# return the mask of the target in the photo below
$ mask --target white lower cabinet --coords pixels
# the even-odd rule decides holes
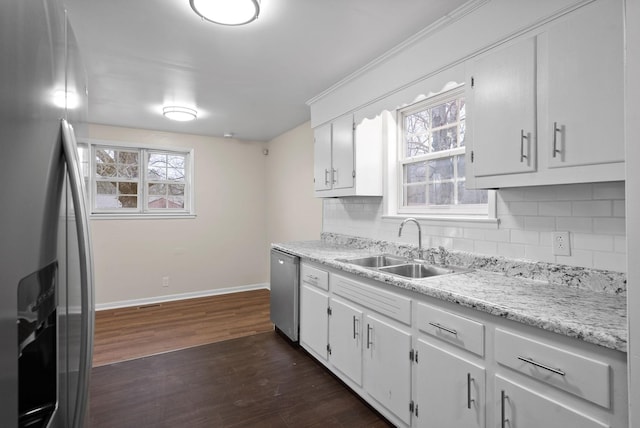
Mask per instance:
[[[300,315],[300,342],[302,346],[397,427],[455,428],[624,428],[628,426],[626,354],[568,338],[405,290],[396,291],[391,287],[342,272],[338,273],[303,262],[301,266]]]
[[[331,313],[329,320],[329,329],[330,361],[334,367],[354,382],[357,386],[362,386],[362,322],[363,312],[354,306],[333,297],[330,303]]]
[[[595,420],[544,395],[497,375],[495,379],[495,397],[496,406],[495,413],[496,427],[503,428],[601,428],[610,426]]]
[[[420,339],[417,342],[416,381],[416,397],[415,401],[416,427],[426,427],[485,428],[485,369],[437,346]]]
[[[324,360],[327,360],[328,348],[328,315],[327,310],[329,302],[329,296],[325,292],[302,282],[300,293],[300,343],[308,349],[312,351]]]
[[[392,412],[408,425],[411,421],[411,361],[410,356],[412,349],[412,336],[410,332],[395,326],[381,316],[367,315],[365,321],[364,380],[364,386],[368,394],[385,407]]]

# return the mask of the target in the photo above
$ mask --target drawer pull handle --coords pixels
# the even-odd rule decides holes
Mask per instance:
[[[367,325],[367,349],[369,349],[372,344],[371,339],[371,334],[372,328],[368,323]]]
[[[437,323],[435,323],[429,322],[429,326],[430,325],[437,328],[438,329],[445,331],[454,335],[457,335],[457,331],[456,330],[445,327]]]
[[[473,380],[470,373],[467,373],[467,408],[470,409],[471,409],[471,403],[475,401],[475,400],[471,398],[471,384]]]
[[[559,369],[553,368],[544,364],[540,363],[537,362],[529,358],[518,356],[517,358],[522,361],[527,363],[552,372],[559,375],[564,376],[565,376],[565,372]]]
[[[356,339],[358,335],[356,326],[357,322],[357,318],[354,314],[353,319],[353,339]]]
[[[318,279],[318,277],[313,275],[307,275],[307,278],[312,279],[310,280],[317,281]]]
[[[501,428],[505,428],[507,419],[505,417],[505,399],[507,398],[506,394],[504,390],[501,390]]]

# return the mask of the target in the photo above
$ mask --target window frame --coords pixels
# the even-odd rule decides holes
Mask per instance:
[[[89,139],[79,142],[79,150],[87,150],[88,161],[84,172],[91,219],[126,219],[149,218],[195,218],[194,177],[194,149],[115,141]],[[100,181],[96,174],[96,159],[95,150],[101,148],[138,152],[138,189],[137,193],[138,208],[98,209],[96,202],[96,182]],[[164,153],[185,156],[185,180],[179,184],[185,184],[184,199],[184,208],[149,208],[148,171],[149,153]],[[117,181],[129,181],[127,180],[113,180]]]
[[[449,87],[439,92],[421,100],[396,110],[397,131],[394,166],[396,175],[395,186],[396,200],[394,213],[399,216],[441,217],[458,217],[465,219],[482,218],[486,219],[495,218],[495,209],[492,209],[492,204],[495,208],[495,197],[494,192],[488,191],[487,198],[487,203],[483,204],[424,205],[420,206],[404,206],[406,184],[404,180],[404,166],[410,164],[448,158],[459,156],[464,156],[465,163],[467,161],[466,146],[459,146],[452,149],[413,156],[406,156],[405,125],[405,117],[449,101],[465,97],[464,83],[453,87]],[[454,161],[454,171],[458,169],[455,161]],[[459,142],[459,125],[457,125],[458,140]],[[454,183],[454,195],[457,190]],[[465,129],[465,135],[469,131]]]

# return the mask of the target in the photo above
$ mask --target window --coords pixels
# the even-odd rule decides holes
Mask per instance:
[[[399,111],[400,135],[398,153],[399,193],[398,213],[425,214],[487,214],[488,194],[486,190],[466,190],[465,185],[465,110],[464,92],[460,87],[426,100]]]
[[[89,153],[87,189],[90,197],[92,214],[137,215],[192,215],[193,199],[191,195],[193,181],[191,175],[192,151],[168,150],[143,147],[122,146],[117,143],[102,144],[90,142],[87,146],[79,148],[85,153]]]

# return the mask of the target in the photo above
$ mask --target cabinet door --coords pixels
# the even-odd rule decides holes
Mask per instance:
[[[409,356],[411,349],[411,334],[396,327],[387,322],[382,318],[366,315],[365,328],[363,332],[364,340],[364,388],[368,394],[394,414],[406,424],[410,424],[411,414],[409,407],[411,396],[411,362]]]
[[[604,428],[608,426],[589,417],[560,403],[497,375],[495,380],[496,406],[495,420],[497,428],[507,427],[512,428]]]
[[[339,189],[352,188],[354,185],[354,144],[353,115],[348,115],[337,119],[333,122],[332,139],[332,155],[333,169],[332,173],[333,189]]]
[[[618,0],[600,0],[571,13],[568,18],[554,25],[541,37],[540,50],[541,72],[548,83],[547,94],[548,115],[540,135],[550,142],[547,155],[550,167],[560,167],[617,162],[624,162],[623,107],[623,21],[622,2]]]
[[[331,156],[331,135],[332,131],[331,124],[327,124],[314,129],[314,188],[316,191],[321,190],[326,190],[331,189],[331,177],[332,173]]]
[[[314,351],[317,355],[325,360],[327,359],[328,331],[328,316],[327,312],[329,299],[327,294],[309,285],[302,284],[300,295],[300,340],[301,344],[310,350]]]
[[[331,308],[331,314],[329,318],[329,341],[331,352],[329,358],[334,367],[354,381],[358,386],[362,386],[362,311],[338,300],[332,299],[330,304]]]
[[[529,38],[487,54],[471,63],[471,76],[473,83],[467,82],[468,119],[471,126],[471,149],[473,153],[473,163],[472,168],[474,176],[486,176],[534,171],[536,167],[536,89],[535,38]]]
[[[481,428],[485,427],[485,372],[483,368],[419,339],[417,349],[418,350],[416,398],[418,427],[438,427]]]

